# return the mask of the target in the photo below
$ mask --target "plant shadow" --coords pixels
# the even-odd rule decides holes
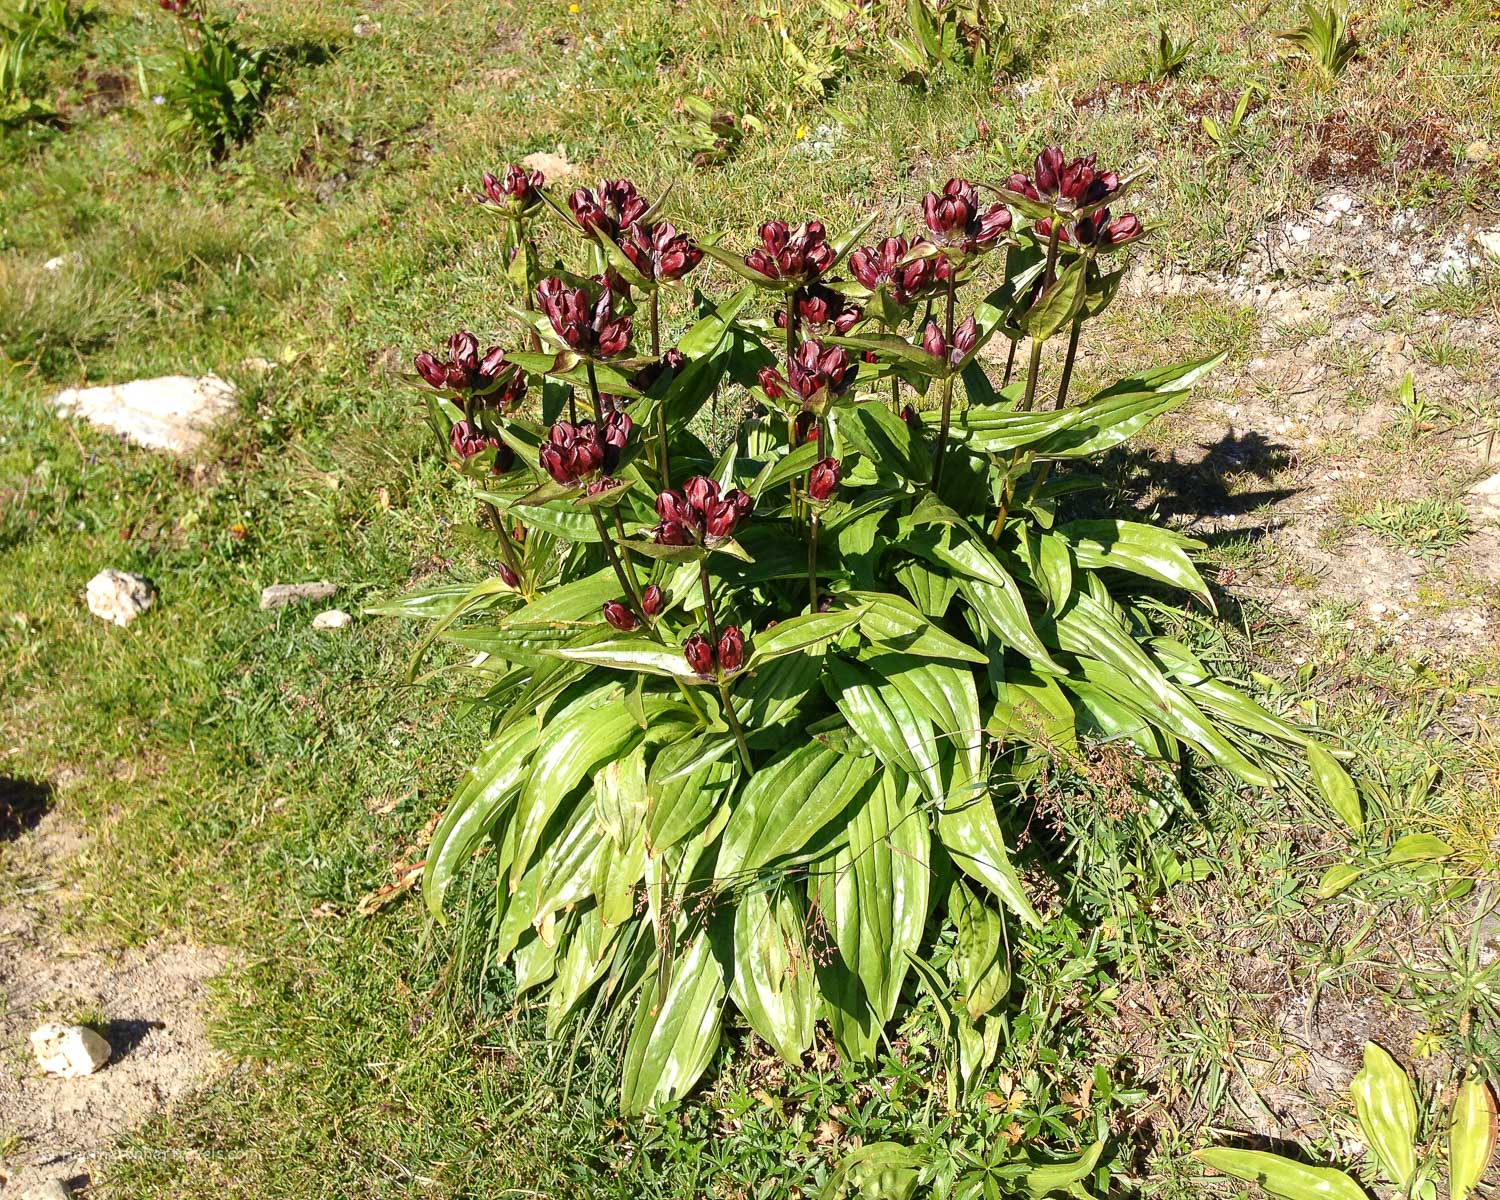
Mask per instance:
[[[0,775],[0,843],[14,841],[35,828],[52,805],[53,788],[48,783]]]

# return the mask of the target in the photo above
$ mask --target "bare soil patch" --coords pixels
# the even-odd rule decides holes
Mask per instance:
[[[114,949],[77,942],[60,932],[60,916],[69,896],[68,863],[86,847],[86,839],[55,811],[47,811],[0,850],[0,864],[10,884],[0,902],[0,1131],[5,1148],[0,1164],[0,1195],[19,1197],[52,1179],[79,1188],[113,1140],[209,1081],[228,1064],[209,1044],[202,1014],[206,985],[228,962],[224,951],[196,946],[155,942],[138,949]],[[53,1019],[95,1027],[113,1046],[113,1058],[94,1075],[70,1080],[43,1074],[30,1052],[27,1037],[39,1024]]]

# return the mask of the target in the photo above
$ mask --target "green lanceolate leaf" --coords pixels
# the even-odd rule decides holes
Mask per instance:
[[[773,629],[757,635],[752,646],[751,666],[756,667],[763,663],[784,655],[821,649],[838,636],[858,623],[864,614],[864,609],[859,607],[851,609],[838,609],[824,613],[809,613],[780,622]]]
[[[1497,1107],[1495,1095],[1482,1079],[1470,1078],[1460,1086],[1455,1097],[1448,1135],[1449,1150],[1450,1200],[1467,1200],[1479,1183],[1496,1148],[1497,1136]]]
[[[818,1195],[818,1200],[911,1200],[921,1179],[922,1156],[917,1149],[892,1142],[878,1142],[864,1145],[845,1155]],[[924,0],[912,0],[913,6],[924,4]]]
[[[1363,1068],[1355,1076],[1351,1088],[1356,1114],[1367,1141],[1389,1179],[1399,1187],[1405,1189],[1416,1169],[1417,1107],[1410,1079],[1390,1055],[1372,1041],[1365,1044]]]
[[[990,1011],[1006,996],[1010,986],[1009,960],[1004,940],[1003,917],[959,879],[950,889],[949,910],[957,931],[956,962],[965,1006],[971,1019],[977,1020]]]
[[[913,655],[968,662],[983,666],[988,660],[985,654],[949,634],[930,620],[910,601],[891,593],[867,591],[852,591],[841,594],[847,599],[864,607],[859,624],[866,638],[887,648]]]
[[[594,773],[594,805],[596,819],[616,845],[623,848],[633,840],[644,822],[647,806],[647,781],[645,745],[638,745],[628,754],[609,761]]]
[[[1407,834],[1397,840],[1386,854],[1386,862],[1393,864],[1439,861],[1454,854],[1453,847],[1433,834]]]
[[[887,767],[898,769],[919,779],[931,799],[941,800],[944,790],[939,767],[939,751],[931,721],[895,689],[866,667],[834,656],[828,659],[824,687],[852,728]]]
[[[734,915],[734,970],[729,993],[756,1033],[769,1042],[788,1064],[800,1064],[803,1052],[812,1044],[819,996],[814,962],[806,941],[807,913],[799,888],[787,887],[768,893],[752,890],[741,896]]]
[[[642,990],[637,1019],[625,1052],[621,1101],[625,1113],[635,1115],[683,1097],[706,1069],[717,1046],[726,988],[723,972],[711,949],[708,933],[701,930],[674,960],[670,982],[664,997],[650,981]]]
[[[1363,815],[1357,788],[1348,773],[1328,751],[1316,743],[1309,743],[1306,747],[1307,758],[1318,790],[1334,813],[1355,832],[1363,829]]]
[[[621,638],[586,646],[559,649],[551,652],[557,657],[570,661],[651,675],[673,678],[696,683],[701,681],[694,670],[687,662],[680,648],[666,647],[644,636]]]
[[[1213,761],[1253,786],[1270,787],[1275,781],[1268,771],[1246,758],[1181,690],[1172,684],[1109,610],[1091,596],[1080,594],[1070,608],[1055,618],[1058,645],[1067,652],[1099,660],[1120,674],[1112,681],[1124,695],[1127,688],[1136,689],[1146,697],[1153,723],[1193,744]]]
[[[813,739],[796,746],[758,770],[741,791],[722,837],[715,875],[721,886],[747,885],[749,876],[767,865],[797,855],[826,824],[841,813],[878,768],[875,758],[841,754]]]
[[[1026,924],[1039,929],[1043,923],[1033,908],[1011,863],[991,796],[981,782],[961,785],[956,778],[953,790],[945,799],[938,821],[938,831],[942,844],[961,871],[983,884]]]
[[[1032,1167],[1025,1175],[1024,1182],[1027,1190],[1032,1196],[1041,1197],[1060,1191],[1067,1191],[1088,1177],[1096,1167],[1105,1145],[1104,1141],[1097,1141],[1072,1160],[1043,1164]]]
[[[1123,570],[1187,590],[1213,608],[1213,597],[1188,553],[1204,549],[1203,543],[1168,530],[1136,522],[1112,520],[1072,521],[1058,527],[1056,533],[1070,544],[1078,566],[1088,570],[1111,569]]]
[[[538,743],[539,732],[534,726],[518,725],[509,727],[486,746],[453,799],[431,839],[422,878],[423,896],[433,916],[442,919],[442,897],[456,871],[470,858],[487,832],[492,828],[501,808],[517,794],[530,768],[530,758]]]
[[[741,770],[733,738],[727,735],[705,735],[685,738],[664,748],[652,764],[647,786],[647,846],[649,854],[656,856],[688,836],[706,821],[716,804],[733,788]]]
[[[1039,340],[1047,339],[1072,322],[1083,302],[1086,294],[1086,258],[1079,257],[1060,273],[1050,286],[1046,287],[1021,320],[1021,325],[1026,335]]]
[[[861,983],[876,1024],[867,1034],[875,1035],[893,1016],[907,968],[907,951],[914,953],[920,943],[927,914],[931,864],[930,837],[926,815],[918,805],[919,793],[900,773],[886,769],[865,790],[865,801],[855,810],[848,827],[848,844],[837,856],[820,882],[824,913],[844,964]]]
[[[1366,1193],[1348,1174],[1333,1168],[1309,1166],[1273,1153],[1224,1147],[1199,1150],[1195,1156],[1220,1172],[1259,1185],[1272,1195],[1287,1200],[1368,1200]]]
[[[866,662],[888,688],[894,688],[909,705],[932,721],[945,746],[955,755],[967,778],[978,778],[982,770],[982,726],[973,674],[969,669],[938,661],[921,659],[909,655],[884,653],[867,658]]]
[[[642,737],[638,723],[623,701],[623,689],[616,682],[590,683],[574,689],[560,709],[548,715],[517,810],[517,834],[510,883],[513,889],[529,866],[543,831],[559,806],[577,784],[610,759],[627,752]],[[679,700],[646,696],[644,703],[649,718],[654,721],[672,713],[687,712]]]

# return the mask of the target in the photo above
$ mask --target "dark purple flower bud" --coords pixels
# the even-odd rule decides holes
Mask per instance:
[[[685,481],[682,489],[687,502],[697,514],[702,515],[720,499],[720,487],[714,479],[704,476],[694,476]]]
[[[602,610],[604,618],[612,627],[623,632],[630,632],[638,628],[639,622],[637,618],[627,605],[618,600],[610,600],[603,603]]]
[[[647,587],[642,596],[642,609],[648,617],[656,617],[663,609],[666,602],[665,595],[660,587],[654,584]]]
[[[540,192],[546,180],[540,171],[528,171],[523,167],[516,164],[508,164],[500,178],[488,171],[482,176],[483,193],[480,197],[481,202],[523,211],[540,202]]]
[[[622,231],[639,222],[650,207],[629,179],[602,180],[597,191],[580,187],[570,196],[568,202],[575,219],[586,232],[617,241]]]
[[[628,237],[621,242],[622,251],[648,281],[671,281],[678,280],[695,268],[701,260],[702,252],[670,223],[664,222],[650,226],[638,225],[631,227]]]
[[[763,223],[758,231],[762,243],[744,257],[748,267],[769,279],[800,283],[810,283],[833,265],[835,254],[821,221],[807,221],[793,230],[784,221],[774,220]]]
[[[817,415],[813,412],[804,410],[796,415],[793,425],[794,438],[797,445],[816,441],[819,433],[819,423]]]
[[[436,389],[445,389],[447,385],[446,365],[439,360],[431,352],[424,351],[418,353],[415,357],[414,362],[416,370],[429,385]]]
[[[757,373],[757,381],[759,385],[770,399],[779,399],[784,396],[785,381],[774,367],[769,365],[761,368]]]
[[[664,523],[687,526],[693,525],[695,519],[692,507],[680,489],[669,489],[658,494],[655,506],[656,512]]]
[[[1044,196],[1055,197],[1059,194],[1060,174],[1064,165],[1064,159],[1060,147],[1051,146],[1045,148],[1036,158],[1034,167],[1035,173],[1034,177],[1036,187]]]
[[[940,282],[946,282],[950,266],[944,258],[934,255],[921,255],[907,260],[908,256],[929,245],[925,239],[916,239],[909,243],[903,237],[888,237],[875,246],[855,251],[850,258],[851,271],[859,282],[873,292],[884,284],[895,303],[908,304]]]
[[[728,626],[721,633],[717,649],[717,661],[719,669],[726,674],[731,674],[739,670],[744,663],[745,651],[744,638],[738,626]]]
[[[924,198],[923,207],[924,221],[939,243],[973,254],[997,241],[1011,227],[1012,219],[1008,209],[997,203],[982,212],[977,191],[971,182],[961,179],[949,179],[941,193],[930,193]]]
[[[449,343],[449,353],[452,365],[471,375],[477,373],[479,364],[479,344],[475,335],[468,331],[461,331],[450,336]]]
[[[1099,234],[1100,245],[1105,248],[1113,248],[1138,239],[1144,235],[1145,230],[1142,224],[1134,214],[1128,214],[1105,222]],[[1107,216],[1108,210],[1104,210],[1099,216]]]
[[[559,421],[552,426],[539,452],[539,464],[558,483],[571,487],[592,480],[596,473],[610,474],[618,464],[632,426],[631,418],[621,413],[610,413],[599,423],[584,421],[575,425],[566,421]]]
[[[837,488],[841,477],[841,466],[836,458],[828,457],[815,464],[809,473],[808,492],[814,501],[827,501]]]
[[[476,424],[468,420],[460,420],[452,425],[450,432],[450,445],[455,455],[460,459],[465,461],[497,444],[497,440],[483,433]]]
[[[601,286],[597,299],[591,300],[588,291],[581,287],[569,287],[560,278],[550,277],[539,284],[536,295],[537,303],[559,338],[571,349],[590,356],[609,357],[622,353],[629,345],[631,325],[630,317],[616,317],[614,311],[615,294],[610,286]]]
[[[831,595],[825,594],[820,597],[816,611],[820,613],[827,613],[833,611],[835,604],[835,598]]]
[[[935,320],[929,320],[924,328],[921,345],[924,351],[935,358],[946,359],[947,351],[947,344],[941,329]]]
[[[1007,190],[1021,194],[1035,201],[1040,201],[1041,197],[1036,187],[1029,177],[1017,171],[1010,176],[1003,185]]]
[[[504,564],[500,564],[498,568],[498,574],[507,587],[514,589],[519,587],[520,581],[519,577],[515,571],[508,565]]]
[[[819,333],[829,329],[841,335],[846,334],[863,316],[862,309],[838,292],[815,282],[799,293],[797,300],[797,315],[800,323]],[[786,311],[780,309],[774,316],[779,328],[786,328]]]
[[[715,667],[714,656],[714,649],[702,634],[694,634],[684,644],[684,656],[692,670],[700,676],[708,678],[713,676]]]
[[[706,537],[710,540],[724,540],[732,537],[737,527],[753,508],[753,499],[741,490],[733,489],[702,510],[703,526]]]
[[[952,363],[955,365],[975,348],[978,338],[978,329],[975,317],[971,316],[966,319],[955,329],[952,350]]]
[[[806,402],[825,389],[831,395],[841,394],[851,385],[857,373],[857,365],[850,362],[848,355],[841,347],[823,347],[817,341],[809,339],[798,346],[788,366],[789,384]]]

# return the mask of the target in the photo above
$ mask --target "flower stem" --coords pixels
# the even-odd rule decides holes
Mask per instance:
[[[941,418],[937,440],[936,459],[933,470],[932,487],[935,492],[941,481],[950,427],[952,390],[952,376],[949,370],[941,379]],[[944,337],[947,344],[951,345],[954,334],[954,319],[956,292],[956,269],[949,273],[947,284],[946,307]]]
[[[590,508],[606,558],[614,572],[629,603],[633,614],[642,624],[649,627],[650,623],[642,607],[641,600],[614,547],[599,506],[595,505]]]
[[[814,510],[811,516],[808,544],[808,577],[810,597],[810,613],[816,613],[818,609],[819,595],[817,579],[817,563],[820,520],[818,512]]]
[[[712,597],[710,580],[706,560],[700,560],[700,580],[705,609],[705,613],[710,635],[716,654],[719,637]]]
[[[671,485],[667,416],[663,405],[659,400],[656,407],[658,445],[657,450],[658,469],[663,490],[669,489]],[[654,359],[660,357],[659,289],[653,288],[650,293],[649,320],[651,353]],[[714,396],[717,402],[717,391]]]
[[[899,415],[901,410],[900,393],[900,378],[893,373],[891,379],[891,397],[892,411]]]
[[[1054,408],[1059,410],[1065,407],[1067,395],[1071,381],[1083,322],[1083,315],[1080,311],[1073,321]]]
[[[525,579],[503,516],[496,505],[490,501],[484,501],[483,504],[499,538],[500,553],[507,566],[520,578]]]
[[[727,683],[721,679],[719,683],[719,690],[725,716],[735,738],[739,754],[747,774],[754,774],[754,768],[746,740],[732,701]]]

